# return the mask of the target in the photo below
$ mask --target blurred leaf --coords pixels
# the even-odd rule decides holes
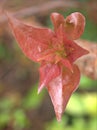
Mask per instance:
[[[7,112],[4,112],[0,113],[0,128],[2,128],[7,125],[10,120],[10,114]]]
[[[65,126],[67,122],[67,118],[65,117],[63,117],[61,122],[57,122],[57,120],[55,119],[49,123],[47,124],[46,125],[46,130],[68,130],[64,128],[67,128]]]
[[[85,111],[88,115],[96,117],[97,115],[97,94],[95,93],[91,93],[93,94],[89,94],[83,95],[82,99],[84,104],[85,104]]]
[[[93,80],[85,76],[82,76],[80,82],[81,89],[82,88],[88,88],[86,89],[90,88],[94,88],[94,86],[97,90],[97,81],[95,80]],[[80,88],[79,87],[79,89],[80,89]]]
[[[17,109],[14,113],[13,117],[14,115],[14,127],[18,129],[23,128],[24,128],[28,125],[28,121],[24,111],[21,109]]]
[[[76,118],[74,119],[73,120],[73,129],[76,130],[87,130],[86,127],[86,123],[84,119],[82,118]]]
[[[42,91],[38,96],[37,91],[37,85],[38,87],[37,83],[36,85],[32,87],[30,91],[28,93],[23,102],[23,105],[24,107],[29,109],[30,108],[34,108],[38,107],[41,103],[42,100],[44,96],[44,91]]]
[[[3,41],[0,41],[0,59],[3,60],[3,59],[8,61],[11,60],[12,61],[13,56],[11,51],[9,50],[8,49],[6,45],[1,42]]]
[[[0,59],[3,59],[5,57],[6,51],[6,50],[2,44],[0,44]],[[0,42],[1,42],[1,41],[0,40]]]
[[[46,130],[96,130],[97,126],[97,118],[91,118],[89,121],[84,119],[85,118],[80,117],[76,117],[72,119],[72,123],[70,125],[67,121],[68,117],[66,115],[62,120],[61,122],[57,122],[55,119],[50,122],[46,124]]]
[[[86,25],[84,33],[85,34],[81,36],[83,37],[81,38],[86,39],[93,41],[97,41],[97,24],[96,24],[87,17],[86,21]]]
[[[91,130],[97,130],[97,117],[93,118],[91,118],[89,122],[89,126],[88,124],[89,128],[91,128]]]
[[[66,109],[68,113],[70,113],[72,115],[79,115],[79,116],[87,114],[90,116],[95,116],[93,117],[97,116],[97,97],[96,93],[92,93],[94,94],[82,94],[84,95],[80,94],[76,94],[72,95],[72,96],[67,106],[67,109]]]
[[[6,98],[4,98],[0,100],[0,110],[4,110],[3,111],[7,110],[7,111],[11,109],[13,106],[13,102],[10,100]]]
[[[82,100],[81,96],[78,94],[73,94],[67,106],[67,109],[66,109],[69,114],[70,112],[71,116],[72,114],[75,115],[82,115],[86,112],[83,110],[85,110],[84,106],[85,107]]]

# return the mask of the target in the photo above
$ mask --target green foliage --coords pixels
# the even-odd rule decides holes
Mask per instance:
[[[7,112],[4,112],[0,113],[0,130],[1,130],[1,127],[2,129],[5,125],[6,127],[6,125],[10,120],[10,114]]]
[[[93,87],[93,89],[96,89],[97,87],[97,80],[93,80],[85,76],[82,76],[80,82],[80,88],[83,89],[89,89]]]
[[[44,91],[41,91],[43,92],[38,95],[37,92],[37,86],[38,86],[36,83],[35,87],[34,85],[32,89],[31,87],[31,91],[30,89],[26,97],[24,98],[23,103],[24,108],[28,109],[33,108],[39,107],[39,106],[41,103],[43,99],[44,95]]]
[[[0,110],[3,111],[7,111],[12,108],[13,106],[12,101],[6,98],[4,98],[0,100]],[[9,109],[5,109],[8,108],[9,108]]]
[[[0,60],[6,59],[4,60],[8,61],[10,60],[14,57],[13,56],[11,53],[2,41],[1,39],[0,42]]]
[[[87,17],[86,21],[86,25],[84,33],[82,36],[83,39],[87,39],[93,41],[97,41],[97,24],[96,24]]]
[[[14,112],[13,117],[15,121],[14,122],[14,128],[19,130],[20,129],[21,130],[21,128],[24,128],[28,126],[29,124],[28,120],[25,114],[25,111],[22,109],[18,109]]]
[[[92,118],[87,121],[83,118],[81,117],[77,117],[72,120],[72,124],[68,124],[68,120],[66,115],[62,120],[62,121],[58,123],[55,119],[49,123],[47,124],[46,125],[46,130],[96,130],[97,126],[96,128],[97,119],[96,118]]]
[[[66,111],[72,115],[80,115],[78,116],[86,115],[93,116],[93,117],[97,116],[97,109],[96,111],[97,107],[97,98],[96,93],[91,94],[85,93],[87,94],[73,94],[69,102],[66,110],[68,110]]]
[[[27,94],[23,99],[23,100],[18,101],[20,102],[20,104],[17,108],[15,105],[16,105],[14,101],[12,100],[14,99],[8,98],[2,98],[0,101],[0,130],[1,130],[11,122],[13,122],[13,124],[12,124],[15,130],[20,130],[24,128],[28,128],[30,125],[29,119],[28,118],[26,114],[26,110],[34,109],[38,107],[40,106],[38,105],[40,105],[42,101],[44,96],[44,92],[43,92],[38,95],[37,94],[37,87],[38,86],[37,84],[31,88]]]
[[[64,130],[65,127],[67,122],[67,118],[65,117],[63,117],[61,122],[58,123],[56,119],[55,119],[49,123],[46,124],[46,130]]]
[[[12,101],[5,98],[6,99],[1,99],[0,102],[0,129],[4,127],[10,120],[11,119],[10,115],[10,111],[13,106],[12,103]]]
[[[6,103],[8,102],[3,101],[5,102],[5,106],[4,109],[6,109],[1,111],[3,112],[0,112],[0,130],[2,130],[2,128],[3,128],[9,124],[9,123],[13,122],[14,123],[10,125],[13,125],[14,128],[19,130],[19,129],[27,127],[29,123],[27,118],[25,114],[25,111],[22,109],[18,109],[14,110],[9,107],[8,108]],[[1,104],[0,107],[2,107]]]
[[[1,44],[0,45],[0,59],[3,59],[5,57],[5,53],[6,51],[3,45]],[[1,43],[1,40],[0,42]]]

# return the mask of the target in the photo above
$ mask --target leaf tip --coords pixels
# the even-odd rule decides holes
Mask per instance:
[[[39,87],[38,90],[37,94],[40,94],[41,90]]]
[[[40,85],[38,89],[38,93],[37,91],[38,95],[42,90],[44,86],[44,83]]]
[[[62,118],[62,113],[56,112],[56,117],[58,122],[61,122]]]

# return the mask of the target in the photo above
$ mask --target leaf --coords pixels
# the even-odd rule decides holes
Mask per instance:
[[[50,81],[57,77],[59,74],[60,76],[61,71],[59,66],[56,64],[45,64],[47,65],[42,65],[39,70],[40,72],[40,84],[38,89],[38,93],[40,93],[40,92],[44,86],[48,85]]]
[[[66,39],[66,38],[65,36],[64,42],[65,44],[64,45],[66,49],[67,53],[67,59],[72,63],[82,56],[88,54],[89,52],[89,51],[76,44],[74,41]],[[67,43],[68,43],[68,44],[67,45]]]
[[[64,18],[61,14],[57,13],[52,13],[50,17],[54,26],[54,30],[56,31],[60,25],[60,24],[64,23]]]
[[[43,51],[49,48],[48,47],[48,46],[53,35],[54,35],[52,31],[49,29],[45,28],[41,29],[43,28],[36,28],[25,24],[9,15],[10,14],[7,14],[9,21],[10,24],[15,37],[19,44],[22,50],[26,56],[32,60],[37,61],[38,61],[39,58],[43,57]]]
[[[57,77],[51,81],[47,87],[48,91],[52,101],[56,115],[58,121],[62,120],[61,119],[62,113],[63,113],[70,98],[72,93],[78,88],[78,86],[80,78],[80,72],[77,66],[75,64],[73,67],[73,73],[68,69],[67,68],[63,68],[63,72]]]
[[[71,14],[67,17],[66,18],[65,20],[64,29],[66,33],[70,38],[74,40],[79,38],[82,34],[84,30],[85,24],[85,18],[82,14],[78,12],[75,12]]]

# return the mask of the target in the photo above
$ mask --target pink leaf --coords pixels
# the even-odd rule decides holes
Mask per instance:
[[[72,63],[82,56],[88,54],[89,52],[89,51],[81,47],[74,42],[75,41],[69,40],[65,38],[64,41],[65,44],[64,45],[66,49],[67,55],[67,59]]]
[[[82,34],[84,30],[85,24],[85,18],[81,13],[77,12],[70,14],[65,20],[64,29],[66,33],[70,38],[74,40],[79,38]]]
[[[64,18],[61,14],[57,13],[52,13],[51,15],[51,19],[54,26],[54,30],[56,31],[60,25],[61,24],[65,23],[64,22]]]
[[[77,66],[75,64],[73,67],[73,74],[69,69],[63,68],[63,70],[62,74],[51,81],[47,87],[48,91],[52,101],[56,115],[58,121],[62,120],[61,119],[62,113],[63,113],[70,98],[72,93],[78,88],[78,86],[80,78],[80,72]]]
[[[25,55],[32,60],[36,61],[40,58],[44,56],[43,55],[44,50],[48,49],[48,46],[53,35],[54,35],[52,31],[49,29],[45,28],[41,29],[43,28],[37,28],[27,25],[26,25],[20,21],[14,18],[8,14],[9,22],[11,26],[11,27],[16,39],[18,42]]]
[[[41,66],[39,70],[40,72],[40,84],[38,89],[38,93],[41,91],[44,86],[48,85],[50,81],[57,77],[59,74],[60,76],[61,70],[57,64],[52,64],[48,63],[50,64],[45,64]]]
[[[63,86],[62,81],[62,75],[61,75],[57,77],[51,81],[47,87],[49,94],[53,104],[57,119],[59,122],[61,119],[61,118],[63,111],[63,103],[62,90]]]

